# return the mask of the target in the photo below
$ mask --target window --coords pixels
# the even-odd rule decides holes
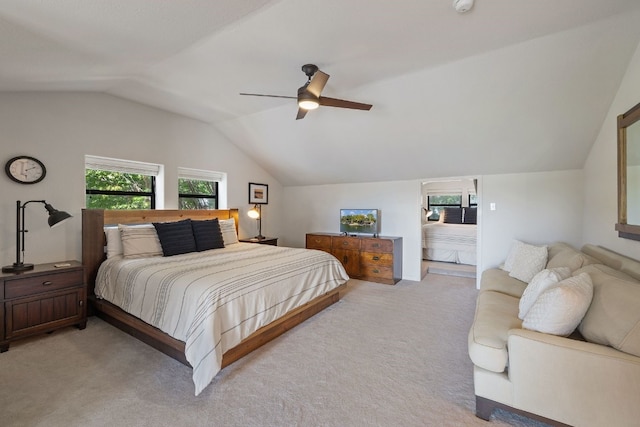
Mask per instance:
[[[132,161],[86,155],[85,162],[86,209],[156,209],[156,179],[160,174],[162,169],[161,165]]]
[[[223,180],[224,174],[217,172],[183,168],[178,168],[178,175],[179,209],[218,209],[218,200],[219,192],[218,183]]]
[[[458,195],[432,195],[428,196],[428,210],[430,210],[434,213],[427,219],[430,221],[439,221],[440,215],[444,210],[445,207],[462,207],[462,195],[458,194]]]

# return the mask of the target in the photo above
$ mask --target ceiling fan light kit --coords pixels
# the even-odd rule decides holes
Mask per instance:
[[[298,89],[297,97],[278,95],[273,95],[246,93],[241,93],[239,95],[297,99],[298,109],[296,120],[304,118],[308,110],[317,109],[320,105],[340,108],[364,110],[368,111],[372,108],[372,104],[366,104],[333,98],[325,97],[320,95],[326,84],[330,76],[319,70],[317,66],[313,64],[306,64],[302,66],[302,70],[308,78],[304,86]]]

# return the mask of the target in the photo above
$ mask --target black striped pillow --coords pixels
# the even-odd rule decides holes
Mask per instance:
[[[161,223],[153,223],[158,235],[162,248],[164,256],[170,256],[192,252],[196,252],[196,244],[190,218],[182,221]]]
[[[193,221],[191,223],[197,251],[202,251],[220,248],[224,248],[224,242],[218,219],[207,220]]]

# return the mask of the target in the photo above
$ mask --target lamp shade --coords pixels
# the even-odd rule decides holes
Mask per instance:
[[[247,214],[250,218],[255,219],[261,218],[260,217],[260,213],[256,206],[247,212]]]
[[[45,208],[49,214],[48,221],[49,227],[53,227],[66,220],[72,217],[70,214],[64,211],[60,211],[54,208],[49,204],[45,202]]]

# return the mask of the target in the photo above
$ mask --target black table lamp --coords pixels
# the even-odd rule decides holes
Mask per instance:
[[[43,200],[32,200],[28,201],[23,204],[18,200],[16,203],[16,262],[12,265],[2,267],[2,272],[18,272],[30,270],[34,268],[34,264],[25,264],[22,260],[24,253],[24,248],[25,234],[28,230],[25,227],[25,208],[28,203],[42,203],[49,214],[48,221],[49,226],[52,227],[64,221],[72,216],[66,212],[57,210],[45,201]],[[21,251],[23,256],[21,258]]]
[[[261,240],[265,238],[261,233],[261,206],[260,204],[256,204],[253,209],[249,210],[247,213],[249,217],[257,220],[258,224],[258,235],[254,237],[259,240]]]

